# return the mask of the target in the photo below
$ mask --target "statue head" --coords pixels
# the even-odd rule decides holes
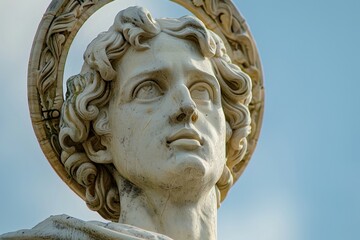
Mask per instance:
[[[119,220],[121,192],[130,187],[139,189],[152,188],[157,191],[187,187],[200,192],[209,188],[216,188],[218,204],[223,200],[233,183],[232,168],[243,159],[247,146],[246,138],[250,131],[250,116],[248,105],[251,99],[251,80],[237,65],[232,64],[220,37],[205,27],[201,21],[193,17],[187,16],[177,19],[153,19],[148,11],[139,7],[131,7],[119,13],[109,30],[98,35],[89,45],[84,55],[84,64],[80,74],[72,77],[68,80],[66,98],[62,109],[59,138],[62,149],[61,160],[70,176],[86,189],[86,204],[109,220]],[[124,183],[121,188],[118,184],[119,177]]]

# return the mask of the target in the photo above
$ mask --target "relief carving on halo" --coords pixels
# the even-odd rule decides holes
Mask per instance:
[[[75,25],[84,12],[92,6],[96,4],[99,0],[71,0],[66,4],[58,14],[58,16],[54,16],[51,10],[57,7],[55,4],[50,5],[46,15],[44,17],[52,20],[49,30],[45,38],[46,40],[41,53],[39,64],[37,80],[37,89],[40,99],[42,119],[46,125],[53,150],[60,156],[61,149],[58,141],[59,123],[61,107],[63,102],[62,89],[62,85],[57,80],[59,76],[59,72],[58,65],[64,50],[65,44]]]

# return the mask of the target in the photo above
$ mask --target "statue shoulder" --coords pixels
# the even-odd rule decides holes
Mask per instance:
[[[173,240],[170,238],[161,234],[148,231],[134,226],[123,224],[110,222],[108,223],[104,223],[96,221],[89,221],[89,222],[81,220],[65,215],[56,215],[48,218],[31,229],[21,230],[0,235],[0,240],[42,239],[49,239],[53,240],[66,239],[84,239],[95,240],[103,239],[126,240]]]

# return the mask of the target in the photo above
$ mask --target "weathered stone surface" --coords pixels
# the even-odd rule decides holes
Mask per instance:
[[[91,222],[87,222],[64,215],[60,215],[56,216],[52,216],[40,223],[31,230],[20,230],[12,233],[8,233],[0,236],[0,239],[7,240],[16,240],[47,239],[51,240],[68,239],[86,239],[91,240],[106,239],[129,240],[136,240],[140,239],[149,240],[171,240],[171,239],[163,235],[143,230],[133,226],[115,223],[104,223],[95,221]]]
[[[51,217],[32,229],[1,235],[1,239],[194,239],[217,240],[217,208],[245,167],[255,146],[261,123],[263,102],[261,71],[256,51],[243,22],[239,22],[231,12],[232,5],[225,2],[221,4],[216,1],[178,1],[190,9],[203,12],[206,24],[219,34],[208,29],[200,19],[188,16],[177,19],[154,19],[146,9],[134,7],[121,11],[108,31],[102,33],[90,43],[84,55],[84,64],[81,72],[68,80],[66,98],[62,99],[62,86],[59,75],[67,51],[80,17],[96,5],[99,1],[54,1],[43,20],[49,31],[45,39],[38,31],[39,42],[46,40],[46,45],[35,42],[29,69],[29,98],[34,128],[45,154],[54,168],[64,181],[86,201],[88,207],[115,223],[86,222],[63,215]],[[209,19],[219,26],[214,28]],[[40,65],[33,69],[35,62]],[[256,105],[251,99],[257,99]]]

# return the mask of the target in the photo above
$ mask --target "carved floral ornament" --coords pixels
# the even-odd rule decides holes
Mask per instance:
[[[85,199],[85,189],[69,175],[60,159],[61,149],[59,142],[59,130],[60,114],[63,101],[63,75],[67,53],[74,38],[81,26],[92,14],[112,0],[53,0],[44,15],[35,37],[29,62],[28,77],[28,100],[33,127],[41,147],[45,155],[54,169],[66,184],[83,199]],[[251,77],[252,83],[252,99],[249,105],[251,117],[251,132],[247,137],[247,148],[245,145],[242,160],[236,164],[227,163],[233,177],[234,183],[239,178],[247,165],[254,151],[259,135],[262,121],[264,102],[263,78],[259,56],[253,39],[245,21],[230,0],[173,0],[177,3],[188,9],[205,24],[207,28],[218,34],[223,40],[228,53],[233,63],[237,64],[241,69]],[[222,189],[218,186],[221,192],[221,200],[225,198],[228,189]],[[105,213],[98,211],[102,216],[107,218]]]

